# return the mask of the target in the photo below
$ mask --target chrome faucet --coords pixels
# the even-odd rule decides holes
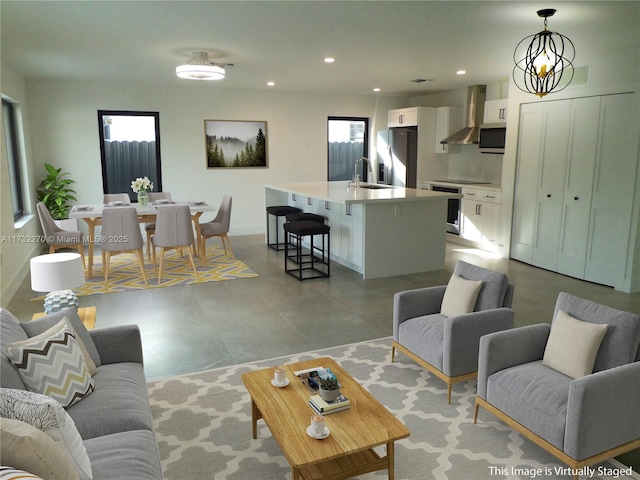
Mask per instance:
[[[367,165],[370,172],[372,171],[371,165],[369,159],[363,156],[355,161],[354,170],[354,174],[353,179],[350,183],[349,185],[353,185],[357,189],[360,185],[360,176],[358,173],[358,167],[361,162],[364,161]]]

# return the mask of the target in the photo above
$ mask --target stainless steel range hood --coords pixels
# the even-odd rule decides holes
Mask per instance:
[[[466,127],[441,141],[442,144],[458,145],[477,144],[479,140],[479,128],[483,121],[484,113],[484,105],[486,97],[486,85],[476,85],[468,87],[468,92],[465,116]]]

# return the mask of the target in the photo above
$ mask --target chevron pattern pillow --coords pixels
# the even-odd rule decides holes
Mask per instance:
[[[7,356],[17,369],[30,390],[49,396],[58,401],[65,408],[69,407],[94,391],[95,385],[72,330],[69,326],[65,327],[47,338],[37,340],[29,344],[17,346],[11,346],[7,348]]]

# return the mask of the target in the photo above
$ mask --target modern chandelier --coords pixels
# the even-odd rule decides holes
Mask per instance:
[[[207,52],[193,52],[193,59],[190,60],[185,64],[176,67],[176,75],[181,78],[199,80],[220,80],[225,78],[225,69],[221,66],[210,61]]]
[[[517,46],[514,52],[514,58],[515,66],[513,70],[513,78],[516,85],[522,91],[535,94],[542,97],[554,91],[559,92],[568,86],[574,75],[573,61],[575,57],[575,47],[569,38],[561,34],[547,30],[547,19],[555,14],[555,9],[537,10],[538,17],[544,18],[544,30],[536,34],[524,38]],[[563,86],[559,87],[563,80]]]

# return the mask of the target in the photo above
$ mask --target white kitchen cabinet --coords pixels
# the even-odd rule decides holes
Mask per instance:
[[[495,190],[462,188],[463,195],[461,212],[462,214],[460,236],[465,239],[483,244],[486,246],[497,247],[500,228],[501,200],[501,192]]]
[[[634,125],[632,93],[615,95],[589,97],[522,105],[521,109],[511,249],[512,258],[578,278],[614,286],[623,285],[629,248],[629,235],[632,222],[632,204],[637,166],[638,137]]]
[[[508,99],[499,99],[497,100],[485,101],[484,106],[484,116],[483,123],[487,124],[490,123],[505,123],[507,119],[507,107]]]
[[[388,127],[391,128],[397,127],[418,126],[419,109],[422,107],[407,107],[409,108],[397,109],[388,111]]]
[[[463,107],[438,107],[436,110],[436,130],[435,153],[449,153],[450,145],[442,144],[440,142],[463,128],[464,126],[463,111]]]

